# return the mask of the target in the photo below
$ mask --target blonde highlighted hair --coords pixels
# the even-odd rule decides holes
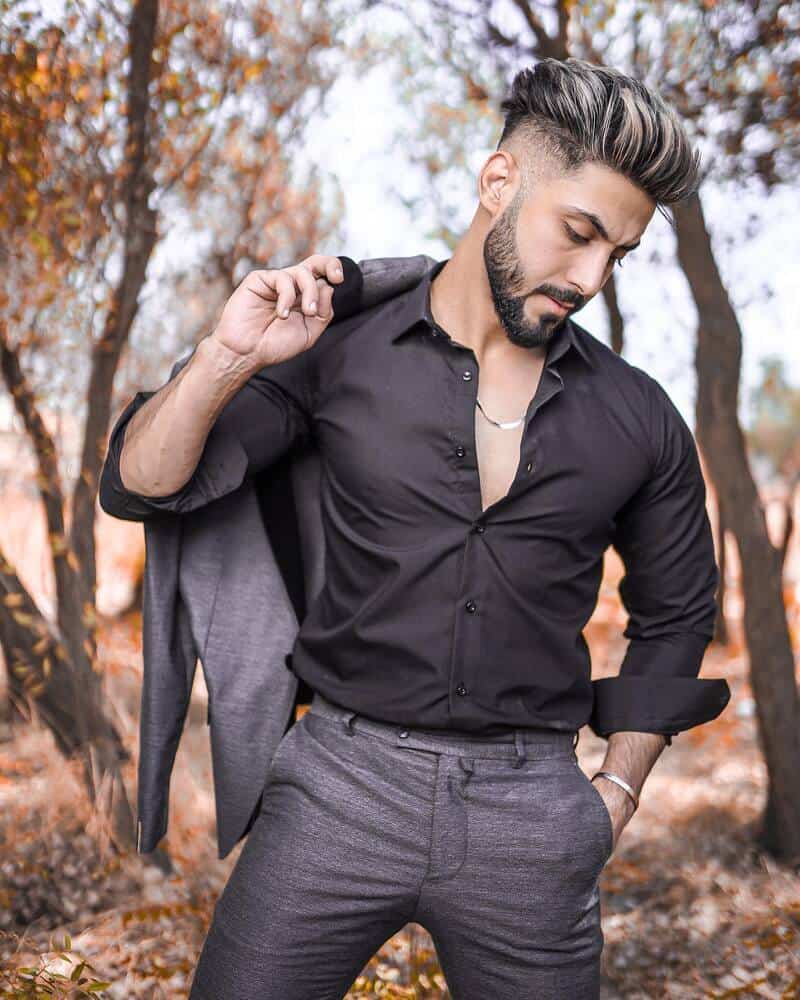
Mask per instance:
[[[622,174],[651,197],[659,208],[681,202],[697,191],[700,181],[700,153],[694,150],[676,112],[657,92],[619,70],[573,58],[562,60],[547,58],[515,74],[509,96],[500,103],[506,119],[497,147],[511,151],[522,169],[524,194],[528,193],[536,179],[547,175],[576,173],[586,163],[600,163]],[[669,215],[660,212],[672,224]]]

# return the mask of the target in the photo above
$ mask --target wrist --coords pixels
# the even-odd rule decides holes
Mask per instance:
[[[639,800],[639,796],[630,784],[623,778],[615,772],[606,769],[596,772],[591,779],[594,783],[595,778],[604,778],[607,782],[616,786],[619,790],[619,794],[625,798],[629,804],[632,813],[638,808]]]
[[[253,355],[244,355],[228,347],[213,332],[199,341],[196,352],[199,356],[203,365],[210,369],[214,378],[243,384],[254,374],[264,366],[260,360]]]
[[[625,791],[613,782],[598,779],[592,782],[600,793],[615,823],[621,821],[627,823],[633,816],[636,809],[631,799]]]

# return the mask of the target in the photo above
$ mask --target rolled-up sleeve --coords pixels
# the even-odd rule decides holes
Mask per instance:
[[[123,520],[143,521],[153,517],[190,512],[237,489],[245,480],[268,466],[293,446],[300,444],[312,435],[315,380],[314,361],[316,343],[311,349],[276,365],[267,366],[254,374],[221,411],[210,431],[197,466],[189,480],[178,491],[162,496],[145,496],[124,487],[120,474],[120,459],[125,429],[133,416],[159,389],[137,392],[120,414],[112,430],[98,488],[99,505],[106,513]],[[350,257],[339,255],[343,270],[343,281],[334,287],[332,302],[334,317],[331,328],[339,321],[355,314],[363,307],[364,276],[358,264]],[[195,349],[174,364],[168,382],[190,361]]]
[[[594,680],[594,708],[588,725],[603,738],[616,730],[662,733],[669,742],[679,732],[717,718],[731,698],[727,680],[698,678],[705,651],[712,638],[717,611],[716,593],[719,577],[710,525],[705,506],[706,491],[693,434],[663,388],[648,376],[650,392],[649,425],[655,463],[652,475],[618,513],[612,543],[622,560],[625,571],[619,585],[620,597],[629,617],[623,635],[630,640],[618,676]]]
[[[98,496],[101,508],[110,515],[123,520],[143,521],[156,516],[190,512],[237,489],[245,479],[265,468],[293,446],[306,440],[312,432],[313,412],[313,388],[309,374],[308,351],[256,372],[226,404],[220,412],[208,435],[199,461],[190,479],[178,491],[162,496],[145,496],[125,487],[120,477],[120,459],[125,429],[133,416],[158,390],[138,392],[122,411],[113,428],[100,478]],[[169,381],[174,378],[193,356],[194,350],[173,366]]]

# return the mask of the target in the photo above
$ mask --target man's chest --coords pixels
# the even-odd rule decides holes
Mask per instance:
[[[475,414],[475,450],[477,470],[481,493],[481,507],[484,512],[508,494],[517,477],[520,461],[524,422],[518,426],[505,428],[497,427],[476,407]]]
[[[440,351],[441,345],[422,341],[396,344],[390,359],[368,350],[339,366],[318,400],[315,429],[323,467],[323,487],[347,526],[370,542],[390,548],[423,545],[439,531],[459,531],[481,516],[493,523],[514,522],[516,537],[537,540],[592,535],[600,542],[610,537],[614,515],[645,479],[650,459],[642,441],[588,384],[579,384],[574,372],[561,376],[543,367],[505,398],[499,379],[483,379],[472,351]],[[513,429],[496,428],[476,407],[478,397],[488,416],[504,421],[525,415],[521,425]]]

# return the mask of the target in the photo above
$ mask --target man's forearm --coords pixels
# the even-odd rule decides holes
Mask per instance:
[[[641,791],[647,776],[666,745],[665,737],[655,733],[619,731],[609,734],[605,758],[600,770],[607,770],[616,774],[632,786],[637,796]],[[624,800],[630,801],[629,795],[620,786],[610,780],[597,778],[599,783],[602,779],[610,795],[618,797],[622,805]]]
[[[255,372],[251,363],[210,336],[206,336],[198,345],[190,360],[179,373],[144,404],[134,415],[125,429],[120,457],[120,477],[125,488],[145,496],[161,497],[177,491],[190,479],[198,464],[209,433],[222,409]]]

